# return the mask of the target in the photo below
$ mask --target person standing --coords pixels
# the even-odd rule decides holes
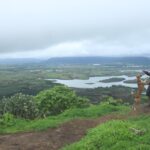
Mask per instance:
[[[145,80],[145,85],[148,85],[148,87],[146,91],[146,95],[149,99],[149,107],[150,105],[150,72],[148,71],[144,71],[146,70],[142,71],[148,76],[149,76],[149,78]]]

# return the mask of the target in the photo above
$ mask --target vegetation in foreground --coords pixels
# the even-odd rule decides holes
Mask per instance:
[[[85,137],[80,141],[64,148],[62,149],[65,150],[110,150],[108,149],[115,150],[149,150],[150,148],[150,129],[149,127],[150,119],[149,115],[144,115],[146,116],[135,117],[137,118],[131,118],[127,120],[123,121],[116,120],[112,121],[110,121],[93,129],[91,129]]]
[[[104,101],[97,105],[90,104],[87,98],[77,96],[74,91],[64,86],[57,86],[49,90],[45,90],[40,92],[37,96],[33,96],[25,95],[20,93],[15,95],[8,98],[4,98],[1,100],[0,111],[0,134],[12,133],[30,131],[38,131],[59,126],[61,124],[70,120],[76,119],[78,118],[82,119],[87,118],[96,118],[108,114],[112,113],[117,114],[128,113],[131,107],[124,105],[122,100],[118,99],[114,99],[110,97],[105,98]],[[107,122],[93,129],[89,130],[88,134],[80,141],[71,145],[64,147],[63,150],[105,150],[109,149],[114,150],[150,150],[150,130],[149,128],[150,118],[148,115],[128,119],[123,121],[119,120],[115,120]]]
[[[90,104],[88,99],[86,98],[77,96],[75,92],[67,87],[65,86],[56,86],[52,88],[51,89],[42,91],[38,94],[36,96],[32,96],[19,93],[12,96],[8,98],[3,98],[0,102],[0,133],[12,133],[22,131],[40,130],[45,129],[49,127],[55,127],[64,122],[75,118],[85,118],[98,117],[111,112],[121,111],[125,111],[129,108],[126,106],[121,106],[122,101],[118,100],[114,100],[114,99],[110,97],[101,104],[97,105],[94,105]]]
[[[90,105],[89,107],[85,108],[72,108],[67,110],[61,114],[60,114],[56,116],[49,116],[49,117],[32,120],[27,120],[19,118],[15,118],[11,115],[9,114],[5,114],[1,119],[0,128],[0,132],[1,134],[8,133],[12,133],[28,131],[35,131],[44,130],[50,127],[52,128],[57,126],[65,122],[73,119],[82,118],[96,118],[113,112],[122,113],[128,112],[129,111],[129,107],[121,105],[116,105],[108,103],[110,102],[106,102],[98,105]]]
[[[30,119],[34,119],[48,116],[52,115],[56,115],[61,113],[67,109],[72,108],[81,108],[88,107],[89,105],[89,100],[83,97],[80,97],[76,95],[74,91],[65,86],[56,86],[48,90],[44,90],[35,96],[26,95],[21,93],[15,94],[15,95],[8,98],[6,98],[4,97],[0,102],[0,117],[1,117],[7,113],[11,114],[18,118]]]

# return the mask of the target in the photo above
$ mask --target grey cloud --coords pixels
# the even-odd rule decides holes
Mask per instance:
[[[106,54],[115,54],[113,53],[128,54],[131,49],[134,54],[140,54],[137,50],[143,54],[148,52],[150,47],[149,43],[150,37],[150,9],[149,11],[150,1],[148,0],[122,0],[124,1],[116,0],[75,0],[77,1],[69,0],[57,0],[53,1],[45,0],[6,0],[4,1],[0,1],[0,53],[3,54],[15,52],[15,54],[22,52],[30,52],[35,51],[40,53],[40,51],[44,53],[47,52],[52,52],[54,47],[63,43],[71,43],[75,42],[90,41],[86,43],[83,42],[81,47],[75,50],[75,49],[70,47],[70,52],[66,50],[66,55],[75,55],[81,51],[79,49],[83,49],[87,54],[91,55],[98,54],[96,53],[102,54],[103,50],[107,50]],[[65,49],[65,46],[56,50],[59,51]],[[53,55],[59,55],[59,52],[57,52]],[[75,46],[74,44],[71,46]]]

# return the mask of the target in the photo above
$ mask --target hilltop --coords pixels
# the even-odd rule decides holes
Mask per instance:
[[[42,91],[37,95],[35,97],[27,95],[24,95],[20,93],[10,97],[2,99],[1,104],[0,111],[1,115],[0,120],[0,150],[14,150],[18,149],[27,150],[31,149],[34,150],[40,149],[41,150],[56,150],[60,149],[67,150],[105,150],[109,149],[116,150],[124,149],[129,150],[132,146],[132,150],[142,149],[147,150],[150,148],[149,140],[150,136],[149,124],[150,120],[149,113],[150,115],[150,107],[142,104],[139,112],[132,111],[131,106],[126,104],[120,99],[113,99],[112,97],[108,97],[100,103],[96,105],[90,104],[87,98],[77,96],[74,91],[64,86],[57,86],[51,89]]]
[[[83,150],[81,149],[88,150],[94,150],[92,149],[98,150],[101,146],[101,149],[110,149],[110,144],[112,144],[112,149],[116,149],[118,150],[123,147],[129,150],[133,145],[132,150],[136,150],[136,148],[143,147],[144,150],[150,148],[150,145],[146,144],[148,139],[150,130],[149,129],[149,121],[150,121],[149,117],[150,109],[145,106],[142,107],[140,114],[142,113],[146,114],[142,117],[138,117],[139,114],[136,114],[132,112],[128,113],[130,114],[125,114],[126,110],[123,114],[117,112],[113,113],[115,108],[116,107],[116,111],[120,111],[124,109],[125,111],[125,107],[111,106],[104,104],[106,105],[96,106],[90,109],[85,110],[85,114],[81,113],[82,112],[78,113],[78,117],[82,117],[84,116],[85,118],[78,118],[73,119],[72,117],[75,116],[77,117],[77,110],[66,112],[61,116],[70,116],[71,120],[61,124],[54,128],[50,128],[43,131],[30,132],[11,134],[4,135],[0,135],[0,145],[2,150],[6,150],[10,149],[12,150],[21,149],[26,150],[30,149],[35,150],[39,149],[42,150],[57,150],[69,144],[76,142],[75,144],[65,147],[64,150],[77,150],[75,149]],[[98,116],[95,119],[93,113],[91,117],[87,115],[86,117],[86,113],[92,113],[93,110]],[[37,127],[41,124],[37,123],[36,126],[33,123],[32,127]],[[136,140],[142,138],[144,139],[138,142]],[[43,119],[43,124],[40,125],[44,127],[44,121]],[[55,119],[56,121],[60,117],[56,117]],[[47,121],[52,119],[48,118]],[[117,135],[112,135],[115,133]],[[90,142],[92,144],[87,144]],[[109,113],[106,111],[110,111]],[[90,132],[88,131],[90,128]],[[132,144],[131,142],[132,139]]]

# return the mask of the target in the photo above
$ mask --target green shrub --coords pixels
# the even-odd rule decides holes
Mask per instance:
[[[16,117],[19,117],[27,119],[35,119],[33,118],[37,117],[38,113],[38,109],[34,99],[33,96],[21,94],[22,93],[17,93],[19,94],[14,94],[16,95],[9,97],[11,98],[4,98],[1,100],[1,104],[0,109],[1,116],[6,113],[8,113],[12,114]]]
[[[89,106],[89,102],[88,99],[79,97],[76,95],[74,91],[69,88],[65,86],[55,86],[54,88],[47,90],[45,90],[39,93],[35,98],[38,104],[38,107],[40,111],[41,115],[42,116],[55,115],[60,113],[67,109],[74,107],[80,107],[80,108]]]
[[[3,115],[0,119],[0,125],[10,126],[14,125],[15,121],[14,116],[13,115],[9,113],[7,113],[3,114]]]
[[[115,99],[112,97],[107,97],[102,101],[112,105],[116,106],[122,104],[123,104],[123,100],[121,99]]]

